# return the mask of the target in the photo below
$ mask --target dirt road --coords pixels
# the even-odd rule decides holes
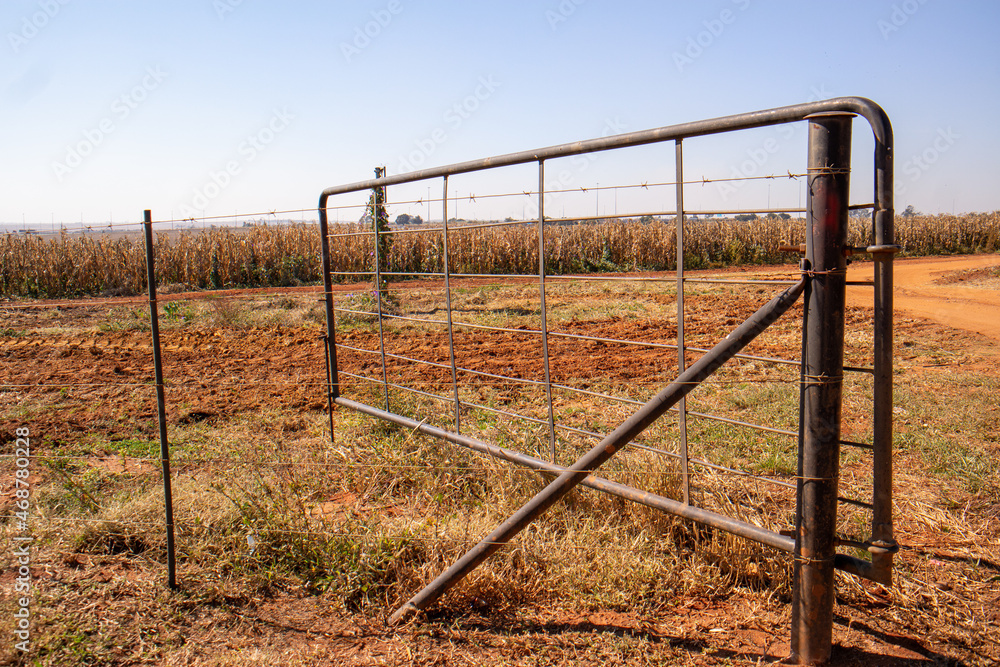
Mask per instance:
[[[896,260],[894,267],[894,310],[897,315],[906,315],[929,319],[951,327],[980,334],[996,341],[1000,341],[1000,290],[984,284],[965,285],[958,277],[963,273],[1000,266],[1000,255],[976,255],[905,259]],[[850,287],[848,291],[848,305],[872,307],[872,290],[866,287]],[[867,262],[852,265],[849,270],[849,280],[870,280],[873,276],[873,263]],[[940,281],[950,277],[956,282]]]

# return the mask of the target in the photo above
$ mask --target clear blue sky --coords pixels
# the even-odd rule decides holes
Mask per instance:
[[[998,177],[1000,86],[1000,2],[927,0],[808,2],[785,0],[715,0],[704,2],[557,0],[491,2],[400,0],[345,2],[238,0],[175,0],[164,2],[93,0],[5,0],[0,9],[0,222],[46,229],[48,224],[137,220],[146,207],[159,219],[314,207],[323,187],[366,179],[380,163],[396,174],[408,164],[427,167],[587,138],[847,94],[870,97],[887,109],[897,136],[897,210],[909,204],[926,213],[1000,210]],[[730,176],[766,145],[770,153],[757,174],[800,169],[805,157],[805,135],[771,130],[725,140],[707,139],[686,142],[686,177]],[[673,147],[665,145],[584,165],[551,165],[551,174],[567,171],[569,189],[672,179]],[[797,206],[802,186],[778,181],[722,191],[717,185],[687,187],[687,205],[694,208]],[[531,187],[532,172],[514,170],[493,182],[455,179],[460,212],[489,217],[521,213],[521,200],[462,201],[464,194]],[[668,207],[667,195],[606,191],[555,198],[555,214]],[[869,201],[871,138],[865,122],[857,121],[855,148],[861,165],[854,181],[854,200]]]

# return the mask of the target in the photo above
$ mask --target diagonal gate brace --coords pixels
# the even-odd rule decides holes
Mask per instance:
[[[797,300],[807,284],[805,277],[762,307],[593,448],[562,473],[520,509],[499,526],[453,565],[393,613],[388,622],[399,623],[425,609],[560,499],[683,398],[784,314]]]

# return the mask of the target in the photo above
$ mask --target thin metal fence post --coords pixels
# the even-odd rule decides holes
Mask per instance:
[[[802,374],[801,439],[799,456],[798,497],[792,612],[791,647],[794,657],[803,664],[822,664],[829,660],[832,648],[837,501],[838,496],[846,284],[846,261],[852,116],[841,112],[809,116],[807,229],[806,238],[806,269],[811,281],[805,304],[804,357]]]
[[[165,512],[167,552],[168,586],[172,589],[177,588],[171,479],[165,408],[164,385],[158,322],[158,313],[151,211],[144,210],[144,222],[146,261],[155,382],[157,402],[160,445],[160,456],[162,472]]]
[[[448,337],[450,361],[455,409],[454,417],[456,433],[461,433],[461,408],[457,380],[457,368],[455,354],[452,302],[450,288],[449,238],[448,227],[448,212],[447,201],[448,177],[446,174],[443,178],[443,260],[444,266]]]
[[[545,279],[546,275],[546,260],[544,244],[545,237],[544,232],[544,198],[545,194],[544,185],[544,161],[539,159],[538,226],[539,280],[540,297],[542,353],[543,354],[545,387],[548,411],[550,456],[552,463],[556,462],[555,426],[548,341],[546,295]]]
[[[679,138],[675,142],[676,164],[676,216],[675,220],[677,285],[676,286],[678,366],[679,373],[686,371],[685,348],[685,334],[684,325],[685,315],[684,294],[685,288],[684,265],[684,222],[683,145]],[[682,398],[678,404],[678,416],[681,468],[683,491],[683,501],[685,505],[690,504],[690,477],[687,426],[686,398]]]

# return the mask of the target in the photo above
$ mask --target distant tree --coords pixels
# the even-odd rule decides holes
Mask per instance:
[[[419,215],[415,216],[411,216],[407,214],[399,214],[394,221],[394,224],[399,225],[416,225],[424,223],[422,219]]]
[[[751,213],[747,213],[745,214],[738,214],[734,217],[736,221],[744,222],[756,220],[759,217],[755,214]]]
[[[901,215],[906,218],[912,217],[918,214],[914,206],[910,203],[905,209]]]
[[[791,215],[783,212],[778,214],[778,218],[782,220],[787,220],[791,219]]]

